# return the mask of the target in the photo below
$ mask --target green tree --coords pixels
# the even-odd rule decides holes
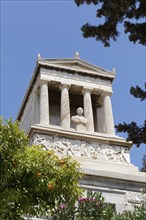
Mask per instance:
[[[124,122],[117,125],[115,127],[117,130],[117,132],[126,132],[128,136],[127,139],[128,141],[132,141],[138,148],[141,144],[146,144],[146,121],[145,119],[143,125],[139,126],[135,123],[137,122],[132,122],[128,124]],[[139,86],[134,87],[136,88],[132,87],[131,86],[130,92],[134,97],[138,98],[142,101],[145,101],[146,97],[146,91],[142,90]],[[146,83],[145,86],[146,88]]]
[[[117,131],[118,132],[122,132],[127,133],[127,141],[131,141],[138,147],[142,144],[146,144],[146,121],[145,119],[143,125],[138,126],[137,123],[132,121],[131,123],[120,123],[117,125],[115,127]],[[138,86],[134,87],[131,87],[130,92],[135,98],[139,98],[141,101],[145,101],[146,97],[146,91],[145,91]],[[146,155],[143,155],[142,162],[142,166],[141,170],[142,172],[146,172]],[[146,89],[146,85],[145,83],[145,87]]]
[[[81,176],[79,169],[79,166],[76,161],[69,157],[65,157],[60,159],[51,151],[47,151],[42,148],[42,146],[29,146],[29,142],[27,137],[23,132],[19,130],[19,123],[17,122],[12,123],[12,121],[8,120],[4,123],[1,118],[0,123],[0,220],[16,220],[23,219],[23,215],[26,214],[34,216],[45,215],[47,216],[56,205],[62,203],[67,203],[70,201],[75,201],[78,197],[80,193],[80,189],[78,185],[78,181]]]
[[[99,21],[99,18],[103,18],[104,22],[99,24],[100,25],[92,25],[88,23],[84,24],[81,29],[84,37],[87,38],[94,38],[98,41],[101,41],[104,45],[105,46],[110,46],[110,41],[111,39],[115,41],[120,34],[118,30],[118,24],[119,24],[123,23],[124,27],[125,33],[129,33],[129,40],[134,43],[138,42],[142,45],[146,46],[146,19],[145,21],[146,15],[146,1],[144,0],[90,0],[74,0],[78,7],[79,6],[86,3],[87,5],[93,4],[97,6],[97,11],[96,16]]]

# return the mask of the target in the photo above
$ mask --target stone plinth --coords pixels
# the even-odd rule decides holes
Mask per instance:
[[[138,204],[142,201],[142,197],[139,189],[143,189],[145,186],[145,177],[144,173],[139,172],[137,167],[136,167],[130,163],[129,149],[132,144],[127,142],[124,139],[117,137],[109,135],[104,135],[102,134],[98,136],[94,133],[79,132],[75,132],[73,129],[69,131],[58,129],[57,127],[53,126],[49,128],[38,125],[31,127],[30,134],[30,144],[41,145],[47,150],[54,150],[59,157],[66,156],[70,156],[79,162],[81,167],[81,171],[85,174],[83,179],[80,181],[80,185],[84,188],[102,192],[105,197],[105,201],[111,203],[115,204],[116,209],[119,213],[126,209],[128,210],[132,208],[131,201],[133,205]]]

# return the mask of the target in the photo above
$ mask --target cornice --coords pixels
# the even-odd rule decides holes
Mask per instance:
[[[42,66],[46,66],[47,68],[54,69],[58,70],[63,71],[65,70],[69,72],[83,74],[90,75],[99,76],[103,78],[108,78],[112,80],[115,78],[115,74],[114,72],[106,71],[103,69],[101,71],[101,68],[97,69],[97,68],[94,70],[88,70],[82,69],[84,70],[77,68],[75,68],[67,66],[63,66],[63,62],[61,65],[56,62],[56,64],[43,61],[39,61],[39,64]],[[92,68],[89,66],[88,66],[88,67]],[[77,64],[77,61],[76,62]]]
[[[72,129],[68,130],[62,128],[58,126],[46,126],[38,124],[39,125],[32,125],[28,133],[29,137],[31,137],[33,133],[37,133],[38,132],[42,134],[47,134],[57,136],[70,138],[83,140],[90,141],[97,141],[98,143],[102,143],[110,145],[116,145],[125,147],[130,149],[132,145],[132,142],[128,142],[123,138],[116,136],[108,134],[99,133],[95,132],[77,132]]]

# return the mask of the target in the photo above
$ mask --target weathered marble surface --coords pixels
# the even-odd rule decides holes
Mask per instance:
[[[104,161],[110,161],[118,163],[129,164],[130,164],[130,161],[129,152],[128,148],[124,148],[119,146],[111,146],[104,144],[100,144],[93,142],[89,142],[81,140],[78,140],[60,137],[46,135],[36,134],[32,137],[31,142],[31,144],[38,145],[42,145],[48,150],[53,150],[55,151],[57,155],[62,156],[68,155],[72,156],[77,157],[89,158],[93,160]]]
[[[126,196],[128,203],[142,204],[141,203],[145,201],[146,201],[146,194],[144,194],[141,192],[136,192],[128,191],[126,192]]]
[[[124,205],[124,210],[133,211],[134,207],[138,205],[144,204],[146,200],[146,194],[144,194],[141,192],[142,193],[138,192],[126,191],[125,195],[126,199],[125,206]],[[123,211],[122,209],[121,211]]]

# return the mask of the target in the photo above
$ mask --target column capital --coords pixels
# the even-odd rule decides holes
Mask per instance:
[[[107,96],[111,96],[112,94],[112,92],[108,91],[102,91],[101,96],[103,97]]]
[[[70,88],[71,84],[61,83],[60,88],[61,90],[65,88],[68,89]]]
[[[99,96],[97,103],[98,106],[101,107],[103,106],[103,96]]]
[[[51,81],[43,80],[41,79],[39,82],[40,87],[41,86],[44,85],[44,84],[48,86],[48,85],[50,82]]]
[[[93,90],[93,88],[89,87],[84,87],[82,90],[83,95],[84,94],[87,93],[87,92],[91,94]]]

